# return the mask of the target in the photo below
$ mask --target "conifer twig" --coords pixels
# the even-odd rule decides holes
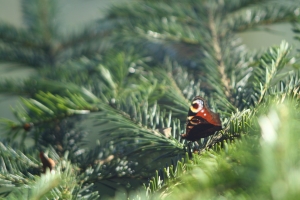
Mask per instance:
[[[226,74],[225,70],[226,68],[223,58],[222,53],[222,51],[218,35],[215,22],[214,15],[212,10],[210,10],[208,11],[209,23],[209,28],[211,32],[213,49],[214,49],[216,60],[217,60],[218,68],[219,71],[221,76],[221,81],[223,84],[225,90],[224,91],[225,94],[228,99],[230,96],[230,92],[231,88],[230,85],[230,81]]]

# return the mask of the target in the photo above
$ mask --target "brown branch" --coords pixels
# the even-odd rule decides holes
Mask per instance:
[[[213,47],[215,53],[215,57],[217,61],[218,65],[218,71],[220,72],[221,78],[221,82],[222,82],[225,89],[225,93],[226,97],[230,98],[230,89],[231,91],[230,83],[230,79],[228,78],[226,73],[225,70],[226,67],[223,59],[222,52],[218,35],[216,28],[216,23],[215,25],[213,13],[212,11],[209,11],[209,28],[211,32],[212,37],[212,41]]]

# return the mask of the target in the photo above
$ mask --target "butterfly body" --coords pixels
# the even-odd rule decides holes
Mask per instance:
[[[193,100],[189,110],[187,119],[186,124],[186,130],[185,134],[182,134],[182,138],[191,141],[196,141],[200,139],[200,138],[204,138],[215,133],[217,131],[222,130],[222,125],[221,123],[219,114],[213,112],[209,109],[207,104],[205,100],[198,96],[193,99]]]

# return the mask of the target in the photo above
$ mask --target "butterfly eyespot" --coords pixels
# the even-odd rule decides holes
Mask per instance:
[[[200,124],[201,120],[199,118],[195,118],[194,116],[194,118],[190,120],[190,123],[194,125],[196,125]]]
[[[193,101],[191,106],[190,109],[193,113],[196,113],[200,111],[201,110],[202,110],[204,102],[202,100],[198,99],[194,101]]]
[[[199,104],[195,103],[191,105],[194,107],[192,108],[197,109],[199,106]]]

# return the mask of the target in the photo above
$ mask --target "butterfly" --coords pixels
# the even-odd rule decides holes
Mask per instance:
[[[196,96],[192,101],[188,114],[186,124],[186,130],[185,134],[181,134],[182,138],[191,141],[196,141],[200,139],[200,138],[204,138],[215,133],[217,131],[222,130],[222,126],[219,114],[217,113],[212,112],[208,107],[207,103],[206,102],[202,97]]]

